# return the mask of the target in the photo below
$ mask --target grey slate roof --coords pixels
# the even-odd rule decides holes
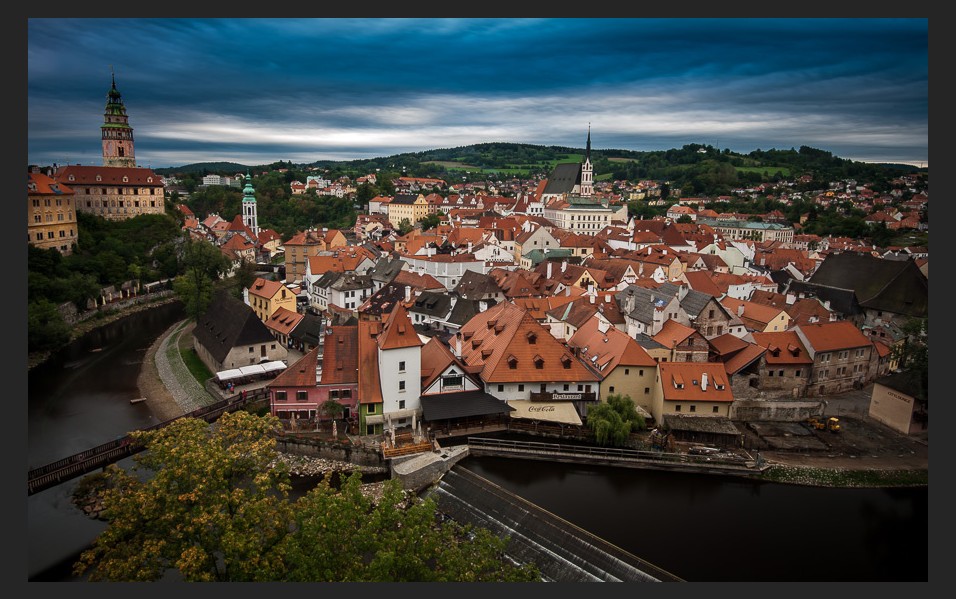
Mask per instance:
[[[436,317],[443,317],[448,314],[451,309],[451,298],[447,292],[423,291],[416,299],[413,306],[409,308],[409,311]]]
[[[843,252],[827,256],[810,278],[808,283],[832,288],[853,290],[860,307],[916,317],[925,317],[928,312],[928,281],[913,260],[900,261],[887,260],[853,252]]]
[[[564,163],[557,164],[548,178],[548,182],[543,190],[542,194],[564,194],[571,193],[574,186],[580,183],[581,173],[581,164],[577,163]]]
[[[478,300],[471,300],[460,298],[452,309],[447,321],[451,324],[461,327],[473,317],[480,312],[480,305]]]
[[[406,263],[402,260],[393,258],[387,256],[379,259],[371,270],[367,274],[371,276],[372,280],[376,282],[386,283],[391,282]]]
[[[506,403],[481,390],[468,391],[429,395],[423,395],[420,399],[423,412],[422,420],[432,422],[448,419],[509,413],[515,409]]]
[[[313,289],[329,289],[334,282],[344,273],[330,270],[324,273],[312,283]]]
[[[656,341],[652,338],[644,333],[640,333],[635,336],[635,339],[639,345],[646,350],[649,349],[669,349],[662,344]]]
[[[736,427],[731,420],[725,417],[717,416],[690,416],[669,414],[664,416],[664,425],[671,430],[678,431],[696,432],[740,436],[743,434]]]
[[[495,293],[504,293],[496,282],[491,276],[468,269],[464,274],[454,290],[462,299],[480,299],[489,293],[493,298]]]
[[[323,318],[312,314],[304,314],[302,319],[290,333],[290,337],[295,340],[311,345],[318,345],[321,339],[321,335]]]
[[[202,345],[217,362],[222,363],[234,347],[274,342],[276,340],[265,325],[248,305],[226,293],[220,292],[214,298],[206,312],[197,319],[194,334],[196,341]]]
[[[338,291],[345,291],[367,289],[371,289],[373,285],[371,277],[367,275],[361,275],[350,272],[346,272],[333,283],[331,287]]]
[[[646,324],[652,324],[655,306],[662,302],[665,306],[675,295],[663,293],[656,289],[650,289],[634,285],[629,285],[614,296],[624,314],[633,319]]]

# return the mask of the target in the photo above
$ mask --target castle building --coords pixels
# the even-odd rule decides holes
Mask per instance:
[[[125,107],[113,76],[112,85],[108,93],[103,125],[101,127],[103,166],[66,165],[57,167],[53,175],[56,182],[72,188],[75,193],[75,206],[77,211],[95,214],[110,220],[123,220],[143,214],[163,214],[165,210],[164,195],[165,181],[151,169],[136,167],[132,129],[129,125]]]

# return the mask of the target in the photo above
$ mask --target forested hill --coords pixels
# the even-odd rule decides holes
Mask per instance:
[[[684,188],[686,193],[724,193],[736,186],[789,179],[809,174],[816,183],[848,179],[877,181],[920,170],[913,166],[864,163],[838,157],[829,152],[805,146],[799,148],[755,150],[745,155],[707,145],[689,144],[678,149],[643,151],[592,148],[591,156],[596,179],[635,180],[648,179],[670,181]],[[487,178],[546,176],[561,162],[581,162],[585,148],[495,142],[348,161],[318,161],[303,166],[281,161],[269,165],[248,167],[234,163],[202,163],[167,169],[156,169],[161,174],[216,172],[220,174],[233,174],[251,168],[256,171],[283,167],[296,170],[311,166],[323,169],[333,176],[346,175],[355,177],[375,173],[461,180],[467,173],[470,179]]]
[[[207,174],[231,174],[244,173],[252,167],[232,162],[202,162],[177,167],[159,168],[153,169],[156,173],[161,175],[192,174],[206,175]]]

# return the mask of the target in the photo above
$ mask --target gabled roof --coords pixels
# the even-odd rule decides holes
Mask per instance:
[[[728,376],[724,364],[719,362],[660,362],[658,366],[660,373],[661,387],[664,401],[687,401],[732,402],[734,399]],[[704,377],[706,373],[706,384]]]
[[[603,327],[596,318],[591,318],[580,326],[568,341],[569,346],[578,350],[580,358],[603,379],[619,366],[641,366],[652,367],[656,365],[656,361],[632,338],[617,328],[609,326],[602,332]]]
[[[480,299],[487,295],[494,297],[503,292],[492,276],[471,270],[467,270],[464,274],[454,290],[461,298],[468,299]]]
[[[682,343],[688,338],[695,334],[701,335],[696,329],[684,325],[673,319],[668,319],[657,334],[653,336],[653,339],[668,348],[671,348]]]
[[[815,352],[824,352],[845,350],[870,346],[870,341],[851,321],[839,321],[826,323],[799,325],[798,329],[802,332]]]
[[[460,343],[462,360],[469,367],[480,368],[481,379],[487,383],[524,382],[592,381],[599,380],[571,352],[568,348],[556,339],[525,310],[506,302],[497,305],[471,319],[456,335],[456,343]],[[543,366],[538,369],[536,362]]]
[[[381,332],[382,324],[376,321],[358,321],[358,328],[358,378],[358,400],[360,404],[382,403],[383,401],[378,364],[378,355],[379,347],[375,337]]]
[[[298,360],[292,364],[272,380],[269,384],[269,388],[292,387],[303,387],[308,388],[315,387],[317,383],[316,374],[317,361],[319,348],[315,347]]]
[[[814,285],[853,290],[860,307],[917,317],[925,317],[928,312],[928,283],[926,278],[915,264],[909,260],[904,261],[888,260],[851,252],[829,254],[808,281]]]
[[[793,331],[760,333],[756,332],[752,334],[755,344],[766,349],[765,359],[768,365],[810,365],[813,361],[799,336]]]
[[[549,194],[564,194],[571,193],[575,185],[580,184],[581,174],[581,163],[562,163],[557,164],[547,179],[547,183],[542,193],[546,195]]]
[[[409,311],[435,317],[443,317],[447,315],[451,309],[451,296],[446,292],[428,291],[424,291],[415,298],[413,305],[409,307]]]
[[[274,338],[269,330],[250,307],[241,301],[230,296],[226,293],[217,293],[206,312],[197,319],[194,331],[194,337],[209,353],[217,362],[222,363],[233,347],[275,342]]]
[[[131,167],[115,167],[69,165],[59,167],[54,175],[54,179],[59,183],[76,186],[81,185],[134,186],[143,187],[163,187],[164,183],[162,178],[149,168]]]
[[[298,325],[302,319],[303,315],[280,306],[265,322],[266,326],[270,329],[275,331],[280,334],[288,336]]]
[[[762,330],[766,328],[770,322],[779,317],[782,313],[787,314],[784,310],[763,304],[742,300],[728,296],[720,300],[721,305],[730,313],[737,315],[747,327],[756,330]]]
[[[264,298],[270,300],[279,294],[280,290],[285,288],[282,282],[276,281],[271,281],[258,277],[257,277],[249,288],[249,294]]]
[[[323,325],[323,318],[312,314],[307,313],[302,315],[303,317],[297,326],[291,331],[290,336],[293,339],[311,345],[318,345],[319,343]]]
[[[358,326],[332,326],[327,329],[324,341],[324,351],[320,384],[353,384],[358,382],[359,361],[358,334]]]
[[[36,172],[28,172],[28,196],[35,195],[43,196],[44,195],[73,195],[74,191],[68,186],[62,183],[59,183],[52,178],[42,173]],[[189,215],[193,214],[190,211]]]
[[[386,350],[422,346],[423,343],[414,329],[406,308],[402,303],[398,303],[385,320],[381,334],[377,339],[380,350]]]
[[[444,373],[449,367],[454,366],[466,377],[470,378],[479,389],[484,386],[470,374],[466,372],[465,364],[455,357],[447,345],[437,337],[433,337],[423,346],[421,359],[422,369],[422,380],[421,387],[423,391]]]

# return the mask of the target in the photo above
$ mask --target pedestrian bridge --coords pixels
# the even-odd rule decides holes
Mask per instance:
[[[56,486],[63,482],[76,478],[143,451],[144,447],[134,442],[130,434],[114,440],[28,471],[28,495]],[[214,422],[224,413],[268,401],[268,391],[263,388],[254,391],[236,395],[197,409],[178,417],[141,429],[145,431],[160,429],[179,419],[188,417],[201,418],[209,422]]]

